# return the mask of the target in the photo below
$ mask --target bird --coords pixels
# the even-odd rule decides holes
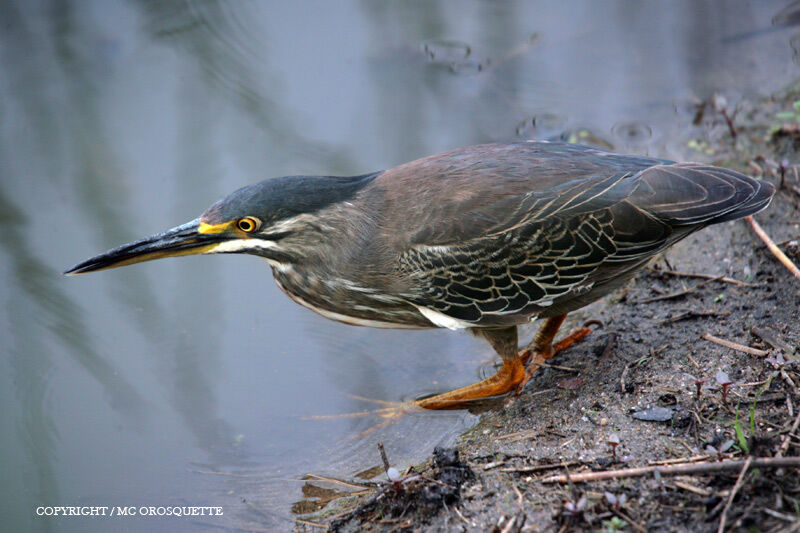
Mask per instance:
[[[280,289],[299,304],[323,316],[347,324],[380,328],[467,330],[487,340],[503,362],[495,374],[479,382],[411,402],[422,409],[463,409],[477,401],[521,391],[540,364],[590,334],[590,323],[555,341],[567,314],[597,300],[625,284],[657,254],[704,227],[751,215],[767,207],[776,189],[771,184],[726,168],[610,152],[587,146],[561,142],[525,141],[477,145],[439,153],[386,170],[354,176],[289,176],[267,179],[241,188],[218,201],[192,221],[97,255],[67,270],[65,274],[87,273],[166,257],[222,253],[251,254],[266,260]],[[528,348],[519,350],[518,327],[538,319],[544,319]]]

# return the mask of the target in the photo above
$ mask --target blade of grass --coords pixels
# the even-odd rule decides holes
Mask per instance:
[[[745,454],[749,455],[749,448],[746,437],[743,431],[739,418],[739,407],[737,402],[735,414],[735,419],[734,428],[737,440],[739,446],[745,453]]]

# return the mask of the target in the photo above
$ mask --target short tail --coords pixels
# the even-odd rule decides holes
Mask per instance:
[[[709,225],[733,220],[754,214],[768,206],[775,191],[774,186],[768,182],[755,179],[729,169],[694,163],[684,163],[669,165],[658,165],[642,172],[640,184],[634,193],[635,204],[675,227],[680,226]]]

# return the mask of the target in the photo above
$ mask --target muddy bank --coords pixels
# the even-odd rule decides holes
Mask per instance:
[[[303,516],[297,527],[315,529],[310,523],[331,526],[338,530],[396,530],[555,531],[588,529],[610,531],[678,530],[683,531],[717,530],[722,520],[726,530],[776,531],[800,519],[800,477],[797,467],[747,463],[747,458],[797,457],[800,453],[800,432],[793,423],[800,419],[800,354],[794,352],[800,344],[800,282],[780,265],[742,220],[708,228],[673,247],[621,291],[570,316],[573,325],[594,317],[605,325],[585,341],[560,354],[536,375],[523,394],[484,414],[480,424],[463,437],[458,447],[461,475],[455,484],[442,478],[442,455],[393,484],[379,483],[356,498],[343,499],[320,514]],[[794,102],[800,100],[797,87],[762,102],[742,104],[732,123],[710,105],[697,114],[700,121],[714,121],[704,138],[686,138],[687,158],[732,167],[782,186],[769,209],[755,217],[789,257],[800,264],[800,181],[795,167],[800,137]],[[582,482],[571,479],[587,472],[615,471],[658,465],[669,467],[637,477],[610,474],[611,479]],[[731,468],[693,467],[696,471],[674,477],[669,469],[673,465],[721,460]],[[569,475],[571,483],[546,479],[555,475]],[[734,348],[720,344],[719,339],[743,346]]]

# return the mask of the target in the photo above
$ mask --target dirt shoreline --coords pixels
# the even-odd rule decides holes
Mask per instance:
[[[301,517],[296,528],[314,530],[318,524],[346,531],[378,530],[553,531],[716,531],[724,519],[726,530],[778,531],[800,521],[800,475],[797,467],[772,468],[768,465],[676,475],[660,474],[571,483],[544,483],[547,476],[673,464],[687,459],[747,461],[747,457],[797,457],[800,453],[800,430],[789,431],[800,410],[800,353],[787,353],[800,346],[800,283],[779,263],[742,220],[707,228],[675,246],[616,294],[571,315],[572,325],[592,317],[601,320],[605,327],[555,358],[552,367],[541,369],[523,394],[509,400],[503,408],[487,412],[457,445],[460,460],[446,464],[437,458],[419,475],[408,473],[406,481],[385,485],[319,514]],[[800,121],[788,116],[800,95],[797,87],[760,102],[742,104],[730,130],[723,114],[709,106],[703,115],[705,137],[685,139],[700,160],[734,168],[784,185],[768,210],[757,215],[757,220],[787,255],[800,265],[800,184],[796,170]],[[769,352],[765,355],[753,355],[715,343],[708,335]],[[451,469],[464,470],[454,483]],[[707,275],[711,278],[695,278],[676,273]]]

